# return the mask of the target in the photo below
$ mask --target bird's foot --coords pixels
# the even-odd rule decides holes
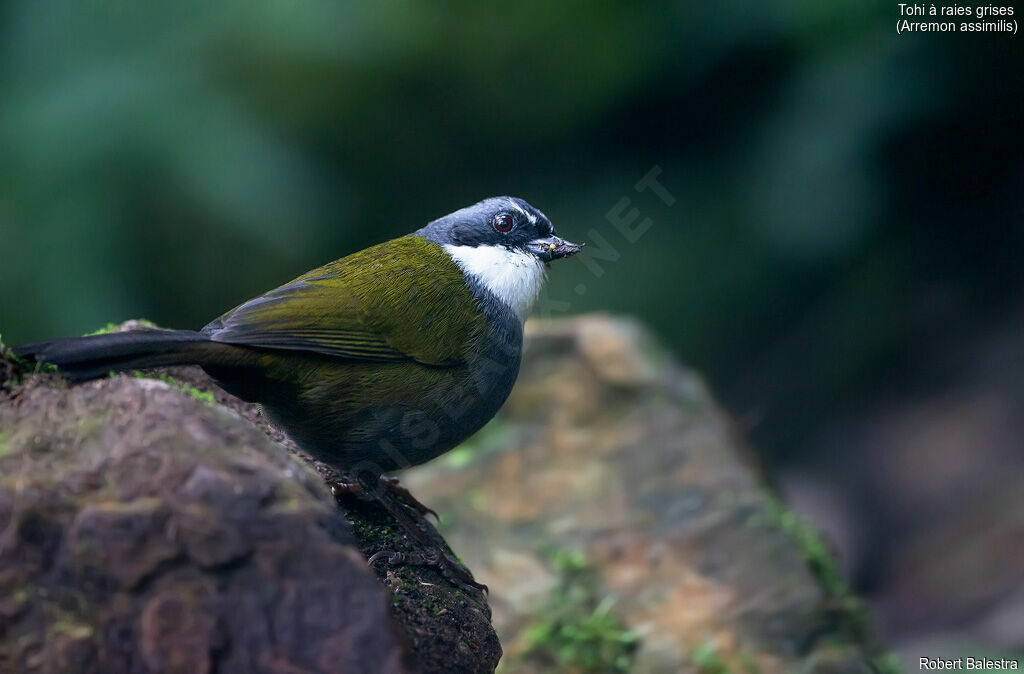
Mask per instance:
[[[398,478],[393,476],[381,476],[380,480],[380,484],[397,496],[403,504],[413,509],[423,516],[432,515],[436,522],[440,520],[437,512],[420,502],[408,489],[401,485]]]
[[[419,552],[411,553],[405,553],[397,551],[381,550],[369,557],[367,561],[371,567],[378,561],[383,559],[390,566],[431,566],[437,568],[444,578],[466,591],[476,589],[488,594],[488,586],[477,582],[470,572],[461,565],[453,561],[442,551],[435,548],[430,548]]]
[[[378,487],[388,490],[397,497],[400,503],[404,506],[424,517],[431,514],[437,522],[440,519],[437,512],[420,502],[408,489],[401,485],[397,477],[389,476],[380,476],[378,483]],[[358,481],[350,481],[340,478],[327,481],[335,498],[363,495],[380,497],[379,490],[368,488],[362,483]]]
[[[336,500],[340,501],[343,498],[347,496],[359,496],[364,495],[368,492],[359,481],[352,481],[339,477],[339,478],[326,480],[327,484]]]
[[[386,511],[405,534],[405,538],[415,549],[403,551],[388,549],[375,550],[368,558],[368,564],[372,566],[383,559],[388,565],[427,566],[436,568],[445,579],[464,590],[476,589],[486,592],[487,586],[476,582],[471,573],[460,564],[451,558],[445,549],[443,540],[430,529],[423,518],[429,513],[437,516],[434,511],[423,505],[393,478],[382,478],[374,484],[369,478],[358,481],[332,480],[328,483],[335,497],[340,502],[348,496],[368,497]]]

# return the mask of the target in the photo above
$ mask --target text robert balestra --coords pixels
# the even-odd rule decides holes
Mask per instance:
[[[956,670],[985,671],[1019,670],[1019,661],[1014,659],[977,657],[942,658],[919,657],[919,671],[952,671]]]

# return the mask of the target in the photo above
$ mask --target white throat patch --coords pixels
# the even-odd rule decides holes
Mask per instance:
[[[545,277],[545,266],[536,256],[520,251],[508,249],[502,246],[457,246],[447,243],[444,248],[466,275],[472,275],[483,286],[514,311],[521,321],[525,320],[539,292]]]

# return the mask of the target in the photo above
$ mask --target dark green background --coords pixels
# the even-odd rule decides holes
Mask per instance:
[[[0,326],[8,343],[86,332],[108,322],[141,315],[168,326],[199,327],[224,309],[324,262],[397,234],[487,195],[520,195],[547,212],[562,235],[596,245],[592,230],[614,245],[620,257],[598,278],[581,262],[557,265],[541,313],[604,311],[637,314],[707,377],[732,410],[761,420],[752,430],[760,452],[780,460],[799,456],[817,423],[887,391],[932,386],[944,376],[935,360],[968,336],[987,329],[1021,299],[1024,238],[1021,39],[1005,35],[896,35],[896,3],[880,2],[534,2],[508,3],[501,14],[474,3],[175,2],[79,1],[0,2]],[[623,196],[655,223],[636,243],[627,243],[605,216]],[[655,165],[676,201],[672,207],[632,186]]]

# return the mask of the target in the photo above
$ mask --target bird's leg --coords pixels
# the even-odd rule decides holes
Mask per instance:
[[[437,568],[445,579],[466,591],[474,589],[488,593],[488,586],[476,581],[470,572],[462,566],[452,562],[444,552],[435,547],[415,553],[405,553],[398,551],[390,551],[382,550],[375,553],[368,558],[368,564],[372,567],[379,559],[384,559],[389,566],[432,566]]]
[[[404,530],[408,536],[422,547],[421,551],[409,554],[398,551],[379,550],[368,558],[368,564],[371,566],[380,559],[385,559],[389,565],[415,565],[436,567],[446,579],[466,590],[473,588],[487,592],[487,586],[476,581],[470,572],[461,565],[451,559],[439,543],[435,540],[411,518],[406,510],[409,506],[404,503],[395,503],[398,499],[393,500],[385,497],[377,500]]]
[[[329,485],[339,503],[345,496],[358,495],[369,496],[391,516],[395,522],[420,549],[410,552],[383,549],[376,551],[367,558],[370,566],[383,559],[389,565],[433,566],[449,581],[467,591],[473,588],[487,592],[487,586],[476,581],[468,570],[450,558],[443,548],[443,543],[434,539],[425,523],[416,521],[409,511],[416,512],[423,516],[432,510],[424,506],[393,478],[376,478],[372,481],[361,475],[356,481],[330,480]]]
[[[342,476],[332,480],[328,480],[328,484],[336,498],[344,496],[353,496],[366,495],[379,498],[381,488],[388,490],[397,497],[402,505],[416,512],[424,518],[428,515],[432,515],[438,522],[440,518],[436,512],[417,499],[408,489],[401,485],[397,477],[389,476],[378,476],[376,485],[368,487],[369,480],[358,479],[349,481]]]
[[[440,519],[437,512],[425,505],[412,495],[408,489],[401,485],[398,478],[393,476],[380,476],[380,484],[397,496],[403,504],[415,509],[422,516],[432,515],[437,522]]]

